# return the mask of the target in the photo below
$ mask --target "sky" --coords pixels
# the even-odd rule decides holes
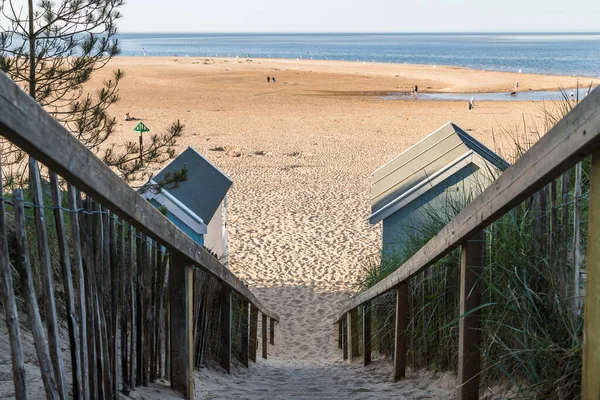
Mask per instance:
[[[530,31],[547,32],[600,32],[600,0],[594,0],[414,0],[225,0],[213,1],[191,0],[126,0],[119,26],[120,32],[483,32],[526,32]]]

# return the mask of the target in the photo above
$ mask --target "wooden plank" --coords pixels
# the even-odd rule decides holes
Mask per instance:
[[[193,371],[193,298],[193,269],[191,264],[180,254],[174,251],[171,255],[170,282],[171,343],[170,353],[172,374],[171,387],[183,394],[186,399],[191,400],[194,394]]]
[[[372,287],[353,298],[339,313],[338,319],[352,309],[389,291],[405,280],[413,276],[442,258],[466,240],[533,194],[588,155],[596,151],[600,146],[600,90],[594,90],[516,162],[479,196],[475,199],[433,238],[412,257],[389,276]]]
[[[43,303],[45,311],[45,320],[47,329],[50,352],[56,381],[60,396],[66,398],[68,392],[65,377],[66,376],[60,343],[60,327],[57,314],[51,263],[48,237],[44,207],[43,195],[39,167],[37,161],[30,157],[29,166],[30,186],[34,208],[34,214],[39,262],[41,274],[42,294],[44,299]]]
[[[0,159],[0,265],[0,279],[2,287],[0,289],[2,296],[3,303],[6,313],[6,320],[11,352],[13,381],[15,389],[15,398],[18,400],[27,400],[26,374],[23,353],[18,313],[12,275],[12,266],[9,259],[9,252],[7,236],[5,209],[5,203],[3,199],[4,191],[2,184],[2,179],[1,156]]]
[[[273,318],[269,318],[270,322],[270,332],[269,330],[270,338],[270,344],[273,345],[275,344],[275,321]]]
[[[586,273],[587,273],[584,310],[584,339],[582,381],[582,400],[595,400],[600,398],[600,386],[597,381],[600,376],[600,152],[593,155],[590,182],[590,190],[588,226],[587,265]]]
[[[220,316],[221,346],[220,352],[221,358],[221,365],[229,375],[231,372],[232,338],[232,324],[231,301],[231,289],[228,287],[223,285],[221,289]]]
[[[58,389],[47,341],[41,319],[33,281],[32,271],[30,262],[23,201],[23,192],[20,188],[13,192],[13,201],[15,214],[16,236],[16,246],[17,260],[20,273],[21,285],[29,323],[34,340],[44,387],[47,399],[61,399]]]
[[[249,312],[248,308],[249,304],[246,300],[242,298],[241,301],[242,308],[241,311],[240,336],[241,336],[241,360],[243,365],[247,367],[249,366]]]
[[[110,334],[111,342],[110,349],[111,347],[111,368],[112,398],[116,399],[119,397],[118,386],[119,375],[118,370],[119,365],[118,348],[118,327],[119,301],[121,289],[120,280],[121,280],[120,267],[120,258],[118,254],[116,220],[115,215],[109,216],[109,239],[111,282],[111,330]]]
[[[136,232],[136,266],[135,299],[136,308],[137,312],[136,317],[136,349],[135,353],[136,357],[136,363],[135,374],[136,372],[135,386],[141,386],[143,379],[143,310],[142,306],[143,282],[143,271],[145,266],[143,260],[142,243],[145,242],[145,238],[142,238],[141,233],[138,229]]]
[[[157,309],[157,322],[156,326],[157,346],[157,375],[159,378],[163,376],[162,342],[163,343],[162,337],[164,329],[163,325],[164,323],[164,315],[163,311],[164,307],[164,294],[165,286],[164,288],[166,265],[166,259],[163,251],[163,247],[159,244],[158,253],[159,266],[157,288],[158,292]]]
[[[481,303],[480,277],[484,263],[485,233],[481,230],[463,245],[461,253],[460,280],[460,295],[459,346],[457,383],[458,387],[457,396],[458,400],[475,400],[479,398],[479,380],[481,355],[480,351],[481,333],[481,312],[478,308]]]
[[[136,239],[135,233],[132,226],[129,226],[129,291],[130,323],[131,327],[130,332],[130,341],[129,382],[130,390],[133,391],[136,385],[136,375],[135,367],[137,358],[136,347],[136,320],[136,258],[136,254],[134,251]]]
[[[341,349],[343,348],[343,329],[342,322],[340,321],[337,322],[338,328],[338,348]]]
[[[90,399],[89,383],[90,379],[89,375],[88,358],[88,338],[87,329],[88,325],[87,316],[87,301],[85,291],[85,280],[83,267],[82,248],[80,237],[80,228],[77,198],[77,191],[72,185],[68,185],[68,204],[70,211],[71,236],[73,247],[73,260],[75,269],[77,276],[77,294],[79,307],[78,311],[80,335],[80,359],[82,382],[82,399],[86,400]]]
[[[81,353],[80,348],[79,327],[76,319],[75,300],[69,247],[68,245],[62,206],[62,193],[59,182],[58,177],[55,173],[50,172],[50,177],[51,195],[54,208],[54,216],[58,245],[65,298],[69,340],[71,361],[73,398],[77,399],[84,398],[82,386]]]
[[[349,314],[350,320],[350,347],[349,345],[350,351],[350,361],[352,361],[359,356],[359,339],[358,316],[358,309],[356,308],[351,310]]]
[[[126,250],[126,237],[125,233],[128,229],[122,219],[119,223],[119,244],[120,282],[120,306],[121,310],[120,319],[120,330],[121,336],[120,340],[121,366],[121,393],[127,396],[130,394],[129,367],[128,363],[129,359],[129,345],[128,336],[131,332],[128,328],[129,315],[129,310],[127,298],[128,266],[128,254]]]
[[[267,333],[268,329],[267,328],[267,315],[263,314],[262,315],[262,330],[261,334],[262,340],[262,357],[263,359],[267,359],[268,334]]]
[[[343,336],[343,349],[342,347],[343,353],[343,359],[346,360],[348,359],[348,331],[347,316],[344,316],[341,320]]]
[[[371,320],[372,322],[371,313],[371,304],[372,303],[368,302],[363,305],[363,328],[362,343],[363,361],[363,365],[366,366],[371,363]]]
[[[396,288],[396,309],[394,345],[394,358],[393,381],[395,382],[406,376],[406,361],[407,355],[406,336],[406,332],[408,324],[408,282],[403,282]]]
[[[573,217],[574,221],[573,246],[573,265],[573,284],[574,288],[573,301],[573,315],[575,320],[579,314],[580,306],[580,279],[581,257],[581,231],[580,227],[581,223],[581,208],[582,186],[582,164],[581,162],[576,165],[575,179],[574,202],[574,212]]]
[[[171,249],[176,249],[190,261],[215,276],[253,304],[262,312],[279,321],[279,317],[261,303],[243,282],[204,249],[178,228],[117,175],[21,89],[7,77],[0,73],[0,133],[5,137],[48,167],[91,196],[131,224]],[[586,99],[595,98],[593,92]]]
[[[251,304],[250,307],[250,326],[249,349],[249,359],[254,362],[256,362],[257,349],[258,345],[257,337],[258,325],[258,311],[256,307]]]

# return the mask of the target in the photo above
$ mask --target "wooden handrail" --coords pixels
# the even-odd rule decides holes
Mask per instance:
[[[0,74],[0,134],[36,159],[99,202],[106,206],[132,225],[157,240],[170,249],[179,252],[193,264],[207,271],[243,297],[269,318],[279,321],[279,316],[263,305],[239,278],[221,264],[204,249],[184,233],[126,183],[49,114],[37,103],[4,74]]]
[[[479,196],[475,199],[433,238],[407,261],[389,276],[364,292],[360,293],[344,306],[335,322],[339,322],[348,312],[395,288],[400,284],[441,259],[480,230],[484,228],[556,178],[587,156],[594,153],[600,149],[600,90],[594,90],[516,162],[511,166]]]

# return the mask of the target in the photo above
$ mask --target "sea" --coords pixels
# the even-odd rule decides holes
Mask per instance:
[[[119,38],[123,56],[231,57],[341,60],[365,63],[372,62],[459,66],[475,69],[575,76],[600,77],[600,33],[365,33],[264,34],[220,33],[120,33]]]

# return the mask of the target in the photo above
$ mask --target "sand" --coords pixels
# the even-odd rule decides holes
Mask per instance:
[[[540,102],[478,102],[471,112],[463,102],[407,100],[389,101],[379,99],[375,94],[393,91],[408,91],[416,83],[422,91],[469,92],[510,91],[518,79],[521,90],[553,89],[576,86],[577,78],[467,70],[462,68],[320,61],[124,57],[113,60],[109,67],[127,72],[121,86],[121,101],[110,110],[119,118],[117,133],[110,142],[118,145],[138,139],[133,129],[137,122],[122,121],[126,112],[143,120],[153,133],[162,131],[175,119],[186,125],[184,136],[177,144],[178,152],[192,145],[235,181],[229,199],[230,268],[255,291],[261,301],[280,315],[275,346],[269,348],[269,360],[252,365],[250,369],[236,368],[232,376],[205,369],[198,373],[197,390],[210,398],[287,398],[303,392],[307,398],[393,398],[447,398],[451,398],[452,383],[414,373],[400,383],[389,384],[389,363],[381,362],[369,368],[341,362],[334,317],[351,296],[366,260],[379,252],[381,227],[368,225],[370,172],[450,119],[492,149],[508,148],[508,141],[500,131],[537,119],[542,114]],[[160,385],[135,393],[142,398],[169,398]],[[99,73],[94,82],[109,78],[109,69]],[[267,85],[266,76],[275,76],[278,83]],[[277,391],[288,390],[286,396],[273,395]]]

